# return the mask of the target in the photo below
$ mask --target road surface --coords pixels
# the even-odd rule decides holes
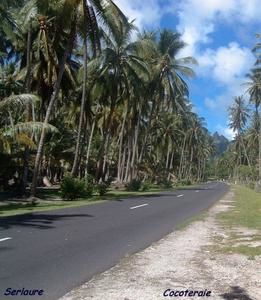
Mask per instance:
[[[175,229],[175,227],[191,217],[208,208],[225,194],[228,189],[226,184],[219,182],[212,182],[187,190],[179,190],[172,192],[159,192],[159,194],[105,202],[93,205],[36,213],[28,215],[5,218],[0,218],[0,299],[42,299],[55,300],[62,296],[72,289],[89,280],[93,275],[102,272],[116,264],[121,258],[145,248],[153,242],[158,240]],[[24,288],[28,290],[43,290],[43,296],[3,296],[7,288],[12,291]]]

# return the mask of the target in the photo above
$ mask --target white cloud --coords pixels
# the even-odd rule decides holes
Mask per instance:
[[[245,75],[248,71],[250,66],[254,64],[255,59],[250,49],[244,47],[240,47],[238,43],[232,42],[226,47],[220,47],[215,50],[207,48],[203,53],[199,54],[197,58],[199,65],[198,70],[198,74],[209,77],[209,75],[213,79],[224,85],[230,85],[241,80]]]
[[[219,125],[216,126],[216,128],[219,133],[220,134],[224,135],[227,139],[232,140],[233,140],[235,136],[235,132],[233,131],[234,130],[228,127],[225,127],[219,124]]]
[[[235,80],[239,80],[239,77],[244,76],[249,68],[254,62],[254,58],[251,52],[248,48],[242,48],[236,43],[231,43],[226,47],[222,47],[217,50],[215,54],[215,65],[213,71],[213,76],[220,82],[225,84],[229,84]]]
[[[245,75],[249,70],[250,66],[254,64],[254,57],[249,49],[231,41],[228,45],[220,47],[216,49],[211,49],[211,35],[216,29],[221,22],[228,25],[232,22],[243,26],[252,22],[256,22],[260,21],[260,0],[207,0],[203,1],[195,0],[181,0],[177,1],[169,0],[164,0],[164,6],[157,0],[148,0],[144,1],[136,0],[115,0],[115,2],[131,20],[136,19],[135,23],[139,29],[147,26],[155,28],[159,27],[160,21],[164,16],[165,13],[173,13],[178,19],[177,30],[181,32],[183,39],[187,45],[179,56],[185,56],[192,55],[198,60],[199,64],[196,70],[198,76],[213,80],[217,84],[223,88],[223,93],[211,98],[206,98],[204,102],[206,108],[213,110],[217,109],[224,113],[232,101],[233,97],[241,94],[245,91],[241,84],[245,81]]]
[[[198,59],[199,63],[198,74],[206,78],[214,80],[223,87],[223,92],[215,97],[211,99],[207,97],[204,102],[206,108],[213,111],[217,110],[220,112],[226,112],[228,107],[231,105],[234,97],[245,93],[245,87],[243,84],[246,80],[245,76],[248,71],[250,66],[254,64],[255,59],[249,48],[240,47],[237,43],[231,43],[226,47],[221,47],[215,50],[211,49],[207,49]]]
[[[229,106],[231,106],[235,96],[245,95],[245,87],[243,84],[245,81],[244,77],[240,80],[236,80],[229,85],[225,87],[224,88],[223,92],[212,98],[206,97],[204,100],[204,104],[207,109],[216,113],[222,115],[227,112]]]
[[[154,26],[152,27],[156,28],[159,26],[162,16],[167,12],[168,8],[166,6],[166,10],[161,8],[161,5],[157,2],[159,1],[152,0],[148,0],[144,1],[136,0],[128,1],[130,0],[114,0],[115,4],[119,6],[119,7],[128,17],[131,22],[134,18],[135,20],[135,24],[139,29],[143,29],[144,26]]]
[[[205,1],[191,0],[184,0],[179,3],[178,14],[179,20],[178,29],[183,35],[183,39],[188,45],[184,52],[187,55],[196,55],[198,47],[202,44],[210,42],[211,40],[210,34],[214,31],[218,21],[226,22],[228,23],[238,21],[242,23],[246,23],[252,21],[260,21],[260,10],[257,9],[260,7],[260,0],[209,0]]]

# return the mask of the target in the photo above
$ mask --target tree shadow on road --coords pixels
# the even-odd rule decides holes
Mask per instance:
[[[177,190],[179,191],[183,191],[181,190],[186,191],[191,191],[189,190],[193,191],[200,190],[198,191],[205,190],[214,190],[214,188],[209,188],[195,187],[188,187],[184,188],[182,187],[178,187]]]
[[[93,217],[93,215],[85,214],[58,214],[39,213],[35,214],[30,214],[7,217],[4,217],[0,219],[0,228],[4,229],[8,229],[14,226],[23,227],[30,227],[40,229],[48,229],[55,228],[55,223],[62,220],[69,220],[73,218],[80,218]]]
[[[247,291],[242,288],[238,286],[231,286],[231,291],[227,293],[220,295],[223,299],[230,300],[237,300],[235,299],[242,300],[253,300],[247,293]]]
[[[168,197],[169,195],[167,190],[165,193],[146,194],[142,195],[117,195],[112,198],[107,198],[106,200],[110,201],[114,201],[123,202],[126,200],[128,200],[134,198],[146,198],[163,197]],[[175,192],[173,189],[172,193]]]

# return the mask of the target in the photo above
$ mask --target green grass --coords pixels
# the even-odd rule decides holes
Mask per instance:
[[[153,188],[148,191],[144,192],[140,191],[136,192],[123,191],[113,190],[109,191],[105,196],[94,195],[93,197],[89,198],[80,199],[72,201],[56,200],[57,198],[61,198],[60,192],[52,190],[46,190],[39,192],[38,197],[41,199],[39,203],[35,204],[32,204],[25,201],[21,201],[21,203],[15,203],[11,200],[0,203],[0,217],[29,213],[42,211],[46,211],[65,208],[68,207],[75,207],[100,203],[106,201],[116,201],[120,199],[141,196],[151,195],[155,195],[162,191],[158,188]]]
[[[242,227],[253,230],[254,229],[260,231],[261,229],[261,194],[254,191],[246,187],[240,186],[234,186],[235,194],[235,198],[234,207],[228,211],[220,214],[218,216],[219,221],[227,228],[232,230],[238,227]],[[259,246],[255,247],[250,244],[256,241],[260,241],[260,234],[247,234],[247,231],[244,235],[231,231],[229,240],[224,244],[216,244],[216,251],[224,253],[237,253],[242,254],[247,256],[251,259],[253,259],[257,256],[261,255],[261,247]],[[250,240],[246,241],[241,240],[245,237],[250,237]],[[245,243],[241,245],[237,244],[243,243]]]
[[[75,202],[69,201],[53,201],[52,203],[48,202],[41,202],[36,204],[26,203],[25,202],[21,203],[13,203],[0,206],[0,217],[8,216],[17,215],[35,212],[40,211],[45,211],[59,209],[69,207],[74,207],[78,206],[91,204],[91,201],[85,200],[80,200],[78,201],[73,201]]]
[[[260,256],[261,254],[261,247],[250,247],[246,245],[239,245],[241,246],[234,247],[230,247],[228,246],[223,248],[222,251],[224,253],[237,253],[245,255],[251,258],[254,258],[256,256]]]
[[[94,195],[93,197],[89,198],[80,199],[72,201],[56,200],[61,199],[61,195],[60,191],[51,189],[49,190],[40,190],[37,196],[41,199],[40,202],[34,205],[25,201],[21,201],[21,203],[16,202],[12,202],[12,197],[9,202],[6,200],[8,196],[6,193],[0,193],[0,217],[29,213],[42,211],[46,211],[65,208],[68,207],[77,207],[86,205],[90,205],[107,201],[119,200],[119,199],[135,197],[142,196],[155,195],[161,192],[166,191],[172,191],[182,189],[186,189],[193,188],[195,185],[185,186],[177,186],[173,188],[165,189],[155,185],[151,185],[148,191],[137,191],[135,192],[119,190],[110,190],[106,195],[102,196]]]
[[[235,186],[235,201],[233,209],[232,209],[227,212],[219,214],[219,218],[228,226],[235,226],[239,225],[244,227],[256,229],[261,230],[261,193],[257,193],[251,189],[241,186]]]

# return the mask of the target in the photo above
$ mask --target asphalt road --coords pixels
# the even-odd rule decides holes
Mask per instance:
[[[173,192],[163,192],[156,195],[109,201],[95,205],[64,209],[8,218],[0,218],[0,299],[41,299],[56,300],[72,289],[87,281],[94,275],[104,271],[117,263],[123,257],[143,249],[164,236],[174,230],[176,226],[203,210],[209,207],[224,195],[228,188],[226,184],[219,182],[213,182],[188,190],[180,190]],[[44,289],[44,295],[36,297],[32,296],[3,296],[7,288],[18,289]]]

